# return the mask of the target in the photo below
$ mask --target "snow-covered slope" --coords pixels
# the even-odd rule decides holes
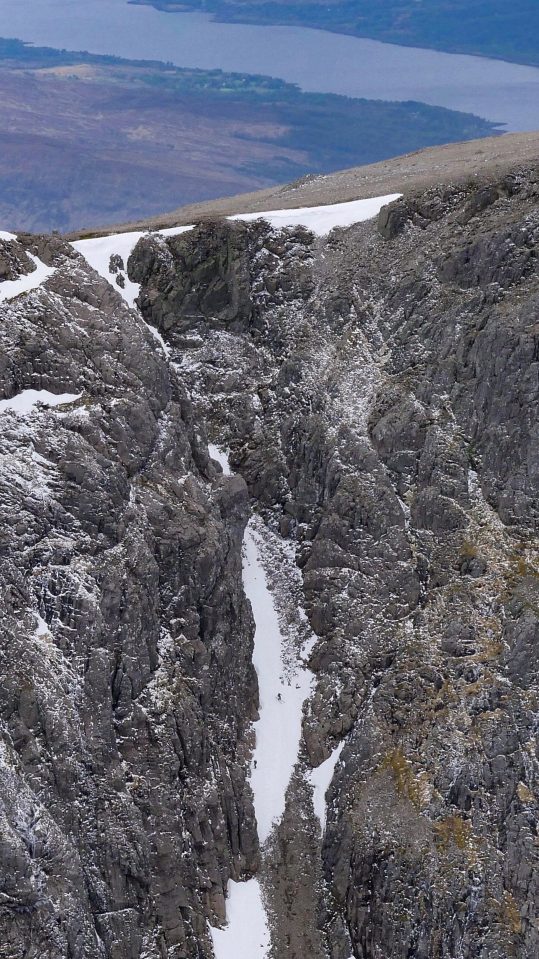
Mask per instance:
[[[128,232],[77,241],[73,243],[74,248],[83,255],[92,268],[111,283],[121,294],[130,307],[135,306],[135,300],[139,292],[139,285],[131,282],[127,275],[127,261],[139,239],[144,236],[144,232]],[[162,236],[174,236],[182,233],[192,228],[188,226],[167,229],[162,231]],[[110,269],[111,265],[111,257],[120,257],[123,265],[115,271]],[[124,287],[119,286],[116,281],[120,272],[123,277]]]
[[[30,252],[28,255],[35,265],[36,269],[30,273],[22,275],[14,280],[7,280],[0,283],[0,302],[12,299],[17,296],[23,293],[28,292],[36,288],[56,271],[54,267],[49,267]],[[11,240],[16,239],[13,234],[0,234],[0,239],[4,239]]]
[[[369,219],[377,215],[382,207],[398,198],[401,194],[392,194],[384,196],[328,205],[294,209],[274,210],[263,212],[233,216],[228,219],[250,222],[262,218],[268,221],[276,228],[280,228],[301,225],[306,227],[317,235],[322,236],[327,234],[333,229],[339,227],[346,227]]]

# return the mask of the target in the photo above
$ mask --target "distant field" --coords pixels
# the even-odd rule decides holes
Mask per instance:
[[[324,173],[359,164],[372,162],[425,146],[491,135],[493,126],[479,118],[421,104],[357,100],[330,95],[304,94],[292,85],[265,77],[181,69],[169,65],[30,48],[16,41],[0,40],[0,222],[3,228],[67,231],[148,217],[185,204],[253,190],[296,179],[307,173]]]
[[[504,59],[520,63],[539,65],[539,3],[535,0],[410,0],[181,0],[128,0],[134,4],[148,4],[165,11],[200,10],[216,14],[219,19],[230,21],[279,24],[298,24],[395,43]]]

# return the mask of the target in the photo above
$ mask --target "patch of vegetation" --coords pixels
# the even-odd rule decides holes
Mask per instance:
[[[396,790],[399,795],[405,797],[418,809],[424,808],[430,796],[430,786],[426,772],[416,774],[410,761],[399,746],[384,757],[381,764],[381,770],[390,770],[393,776]]]
[[[506,603],[515,597],[521,602],[522,606],[532,611],[535,615],[539,617],[539,570],[536,556],[531,559],[525,554],[525,545],[523,542],[518,549],[511,553],[508,559],[509,565],[506,574],[505,588],[501,597],[502,602]]]
[[[534,803],[535,799],[534,795],[527,785],[523,782],[519,782],[517,786],[517,794],[520,801],[524,804],[529,804]]]
[[[516,936],[520,934],[522,930],[522,922],[519,908],[515,898],[510,891],[505,890],[500,908],[500,913],[502,921],[512,935]]]
[[[461,545],[460,550],[460,557],[463,559],[474,559],[478,557],[479,553],[478,549],[476,545],[466,540],[464,540]]]
[[[434,830],[437,841],[441,849],[445,852],[452,843],[461,851],[465,850],[470,843],[471,827],[469,822],[458,815],[450,815],[434,823]]]

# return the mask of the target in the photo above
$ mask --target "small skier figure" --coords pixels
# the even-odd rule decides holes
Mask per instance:
[[[280,692],[277,695],[277,700],[280,701],[282,700],[282,696]]]

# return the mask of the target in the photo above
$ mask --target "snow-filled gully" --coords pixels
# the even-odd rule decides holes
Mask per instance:
[[[269,587],[263,561],[267,536],[262,523],[254,515],[247,525],[243,546],[243,579],[245,592],[251,603],[255,622],[253,661],[258,678],[260,704],[258,721],[254,725],[256,740],[251,762],[250,777],[262,857],[262,876],[269,851],[269,838],[283,816],[287,789],[298,760],[301,737],[303,705],[312,692],[315,678],[305,663],[314,637],[302,649],[281,629],[275,601]],[[255,877],[245,882],[229,882],[226,909],[227,922],[224,928],[209,927],[216,959],[268,959],[271,947],[271,936],[261,880]],[[377,215],[382,207],[398,198],[399,193],[325,206],[244,214],[228,218],[248,221],[264,218],[276,229],[304,225],[318,236],[325,236],[333,229],[365,221]],[[129,307],[137,310],[138,285],[129,280],[126,269],[129,256],[143,233],[127,233],[78,241],[72,245],[102,277],[114,286]],[[304,770],[303,775],[312,788],[314,811],[324,832],[327,814],[326,795],[344,744],[340,743],[329,758],[316,769]],[[228,458],[217,446],[209,445],[210,455],[220,463],[225,474],[230,474]],[[165,237],[183,233],[193,227],[176,227],[159,232]],[[169,358],[170,349],[157,331],[146,324]],[[298,570],[289,553],[287,561],[290,574]],[[299,618],[305,620],[301,608],[295,607]],[[121,273],[121,286],[117,282],[119,269]]]
[[[259,837],[263,857],[265,844],[284,813],[286,791],[298,758],[301,735],[302,712],[305,699],[310,695],[314,678],[304,661],[305,652],[296,654],[295,662],[290,660],[290,650],[280,626],[274,600],[270,591],[262,559],[263,523],[253,516],[246,527],[243,545],[243,582],[246,595],[251,603],[255,624],[253,662],[257,673],[259,689],[259,719],[254,725],[256,741],[251,762],[250,777]],[[267,959],[271,942],[262,888],[256,877],[244,882],[229,882],[227,902],[227,925],[222,929],[210,927],[216,959]],[[217,447],[209,445],[210,455],[219,461],[226,475],[230,473],[227,457]],[[324,798],[317,805],[326,807]]]

